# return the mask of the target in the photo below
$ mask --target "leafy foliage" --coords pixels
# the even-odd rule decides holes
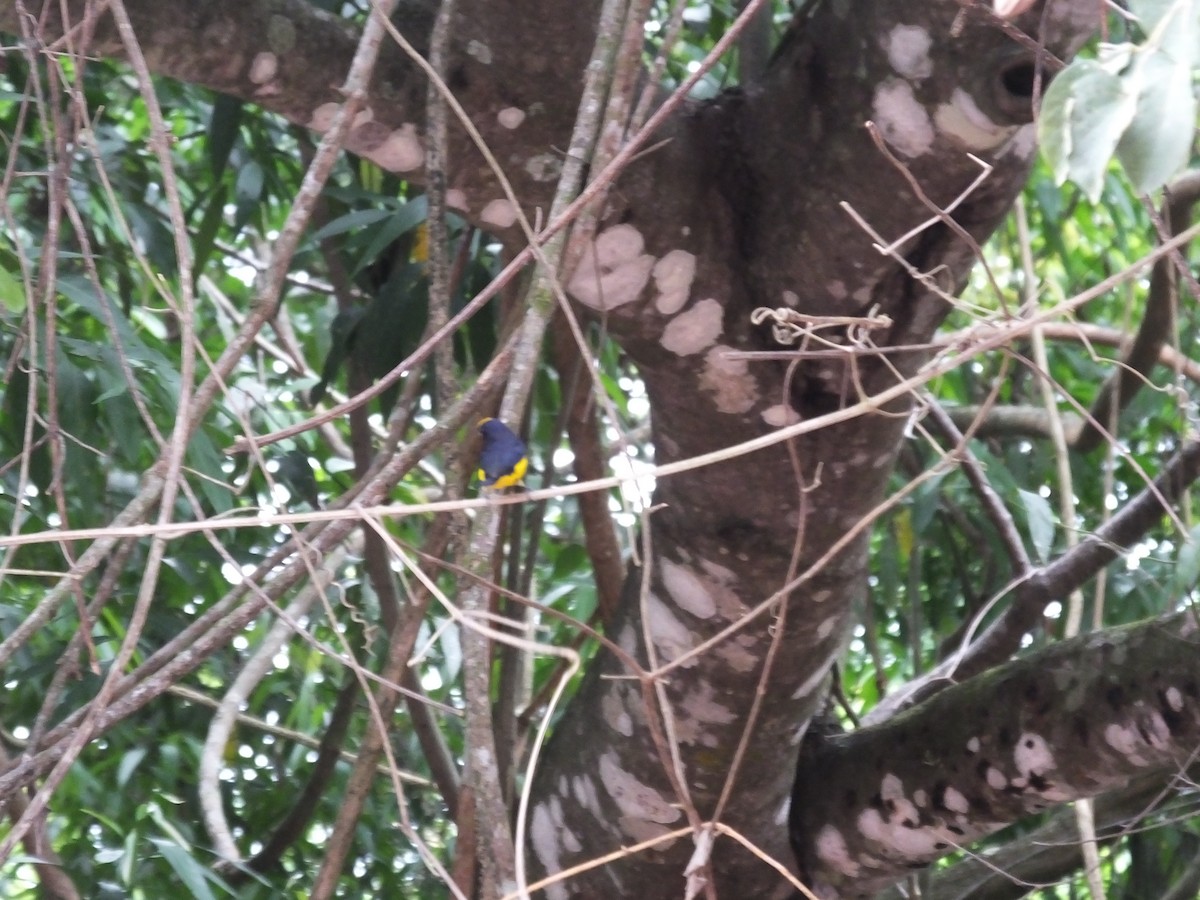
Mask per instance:
[[[1116,154],[1137,192],[1156,191],[1188,163],[1196,124],[1196,101],[1193,75],[1200,52],[1200,7],[1192,0],[1146,0],[1128,4],[1144,36],[1141,43],[1104,44],[1096,59],[1078,59],[1052,82],[1043,102],[1039,128],[1040,142],[1060,184],[1068,179],[1077,183],[1093,202],[1098,199],[1109,160]]]
[[[126,66],[96,60],[76,68],[11,58],[0,84],[0,133],[12,136],[0,258],[0,353],[7,367],[0,406],[0,501],[13,538],[107,525],[137,492],[185,409],[179,296],[191,289],[200,381],[254,307],[254,290],[312,152],[310,136],[255,107],[174,81],[158,82],[194,266],[187,284],[177,259],[162,171],[147,146],[152,120]],[[133,661],[142,663],[261,565],[280,566],[272,555],[294,531],[279,515],[316,510],[346,491],[363,466],[350,445],[379,439],[388,416],[405,420],[404,442],[418,439],[443,411],[427,365],[413,366],[372,409],[361,433],[343,419],[258,452],[228,455],[235,440],[305,422],[321,407],[387,374],[421,344],[431,314],[423,231],[427,202],[414,184],[349,155],[339,162],[272,320],[223,386],[220,402],[189,438],[177,519],[263,514],[261,525],[173,535]],[[1146,255],[1154,228],[1137,195],[1165,183],[1189,157],[1194,121],[1195,8],[1178,3],[1134,3],[1144,39],[1074,65],[1055,81],[1043,104],[1042,135],[1049,163],[1028,186],[1024,209],[1038,285],[1020,266],[1022,231],[1013,223],[989,244],[987,262],[1002,296],[979,274],[952,320],[957,328],[1026,296],[1050,306]],[[108,731],[81,755],[51,800],[50,837],[67,873],[97,897],[154,897],[172,883],[199,897],[305,897],[345,789],[349,763],[336,764],[300,834],[265,873],[220,869],[196,794],[196,777],[215,702],[229,691],[272,624],[264,614],[167,694]],[[876,528],[871,545],[871,593],[840,673],[854,714],[955,651],[969,623],[1008,585],[1004,544],[961,471],[937,470],[942,448],[916,428],[893,484],[897,491],[928,474]],[[372,672],[386,655],[385,606],[357,554],[330,563],[329,584],[249,695],[244,716],[224,750],[220,787],[234,836],[249,856],[263,848],[312,774],[317,749],[349,680],[346,653]],[[443,884],[394,822],[402,814],[439,862],[451,866],[458,834],[429,756],[438,740],[453,763],[463,755],[461,650],[450,613],[433,606],[423,622],[413,687],[438,706],[430,721],[402,706],[391,724],[391,748],[406,779],[402,812],[386,778],[375,782],[340,889],[343,896],[437,896]],[[1063,552],[1070,531],[1091,532],[1141,487],[1194,421],[1196,385],[1175,376],[1138,397],[1106,457],[1072,455],[1067,485],[1037,435],[990,433],[970,443],[1036,562]],[[6,670],[3,748],[17,755],[95,695],[124,638],[150,552],[145,541],[127,541],[77,588],[91,620],[96,669],[78,638],[79,612],[69,604],[20,646]],[[542,640],[593,654],[597,643],[574,623],[598,623],[598,599],[578,506],[554,500],[528,513],[540,527],[510,519],[503,584],[563,614],[532,619]],[[1028,345],[987,356],[940,379],[934,392],[947,406],[1041,404],[1041,377],[1052,380],[1063,415],[1087,408],[1117,352],[1068,339],[1049,342],[1046,373],[1035,370]],[[1084,615],[1102,625],[1148,616],[1190,602],[1199,569],[1195,525],[1183,536],[1166,522],[1084,600]],[[1112,844],[1104,863],[1113,897],[1148,897],[1179,876],[1180,860],[1196,850],[1196,819],[1186,819]],[[648,466],[647,401],[636,372],[598,330],[592,333],[606,435],[629,444],[613,465]],[[0,592],[0,636],[14,633],[80,551],[74,542],[41,541],[7,546]],[[539,372],[525,432],[536,472],[569,483],[574,449],[564,436],[574,383],[549,365]],[[464,382],[488,363],[511,321],[512,302],[493,304],[456,334],[453,363]],[[665,79],[680,80],[737,13],[732,3],[695,3],[684,12],[687,39],[672,50]],[[465,433],[450,455],[428,457],[396,488],[396,502],[413,506],[464,480],[470,437]],[[500,247],[452,217],[453,240],[465,257],[451,313],[494,277],[504,259]],[[544,656],[528,667],[519,738],[525,747],[563,666]],[[1127,328],[1138,320],[1145,284],[1116,289],[1085,310],[1089,322]],[[15,899],[39,895],[33,858],[14,856],[0,866],[0,894]],[[386,536],[415,557],[431,541],[430,519],[405,514],[386,521]],[[621,525],[634,526],[641,496],[612,492],[608,504]],[[360,695],[349,717],[345,747],[357,746],[371,714]],[[1191,305],[1180,309],[1176,344],[1194,346],[1198,328]],[[410,571],[390,573],[406,604],[422,592]],[[1064,522],[1054,501],[1065,490],[1076,496],[1076,521]],[[1035,640],[1055,640],[1064,612],[1058,611]],[[718,67],[705,88],[714,93],[735,76]],[[440,562],[425,566],[444,588],[454,581]],[[87,126],[67,135],[63,121],[85,110]],[[1108,168],[1115,152],[1129,181]]]

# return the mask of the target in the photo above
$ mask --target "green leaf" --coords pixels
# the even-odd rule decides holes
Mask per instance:
[[[191,893],[191,897],[203,900],[216,900],[206,881],[206,870],[192,855],[178,845],[163,839],[153,838],[152,841],[183,884]]]
[[[224,457],[202,427],[194,431],[188,443],[186,454],[186,458],[190,466],[208,477],[199,479],[198,488],[217,513],[223,513],[232,509],[234,504],[232,490],[224,486],[227,477],[223,471]]]
[[[210,170],[214,176],[219,177],[227,165],[230,154],[238,136],[244,105],[242,100],[220,93],[214,102],[207,135],[207,147]]]
[[[1177,562],[1172,574],[1173,595],[1178,597],[1187,593],[1193,589],[1200,577],[1200,524],[1192,528],[1186,541],[1179,550]]]
[[[356,329],[363,315],[363,309],[357,308],[339,311],[330,324],[330,346],[322,370],[320,378],[309,392],[309,404],[315,406],[321,402],[327,391],[329,386],[338,375],[341,366],[351,351]]]
[[[235,217],[235,229],[240,230],[248,221],[258,207],[261,201],[265,176],[262,168],[257,162],[249,161],[239,170],[235,185],[235,199],[237,211]]]
[[[404,205],[371,234],[369,242],[363,251],[354,274],[365,268],[377,260],[379,256],[387,250],[397,238],[415,228],[427,218],[427,202],[425,197],[421,197]]]
[[[393,215],[392,210],[380,209],[356,210],[355,211],[339,217],[328,223],[313,234],[312,239],[316,241],[377,223],[386,219]]]
[[[1025,509],[1027,524],[1034,552],[1040,562],[1044,562],[1048,560],[1055,533],[1055,517],[1048,500],[1037,493],[1021,489],[1019,493]]]
[[[228,185],[220,184],[213,192],[202,217],[193,242],[193,278],[198,279],[202,273],[205,265],[210,257],[215,246],[216,235],[224,220],[224,208],[228,199]]]
[[[1163,48],[1146,50],[1140,54],[1127,78],[1140,84],[1136,114],[1117,146],[1117,154],[1136,190],[1145,193],[1159,188],[1187,164],[1196,127],[1196,101],[1192,83],[1192,61],[1190,56],[1181,60],[1175,52]],[[1181,27],[1191,40],[1179,46],[1193,46],[1195,30]]]
[[[145,757],[147,753],[147,747],[136,747],[123,754],[118,769],[116,782],[118,787],[125,787],[133,773]]]
[[[1103,186],[1105,171],[1124,132],[1134,117],[1137,107],[1137,87],[1102,64],[1091,60],[1081,60],[1072,64],[1052,82],[1043,102],[1038,128],[1041,146],[1059,184],[1069,179],[1079,185],[1094,203],[1099,197]]]
[[[321,508],[315,477],[306,452],[299,449],[291,449],[278,456],[278,480],[290,491],[294,504],[305,500],[313,510]]]
[[[0,306],[16,314],[24,312],[27,304],[27,299],[22,281],[17,277],[5,266],[0,266]]]
[[[585,548],[578,544],[572,543],[560,548],[554,558],[552,572],[552,578],[557,581],[584,569],[588,565],[589,561]]]

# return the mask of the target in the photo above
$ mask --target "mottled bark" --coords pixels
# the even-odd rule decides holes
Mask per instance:
[[[900,251],[911,267],[934,275],[931,287],[871,247],[872,240],[839,205],[847,202],[888,241],[932,216],[863,128],[871,119],[932,200],[943,206],[958,197],[981,173],[968,150],[995,166],[989,178],[955,210],[954,219],[977,240],[996,225],[1023,183],[1033,154],[1030,99],[1035,59],[987,20],[967,16],[956,35],[952,25],[963,9],[954,2],[899,6],[818,4],[789,34],[763,81],[691,109],[670,125],[669,142],[623,179],[593,261],[586,259],[568,285],[583,304],[603,312],[607,326],[636,361],[652,398],[656,458],[660,463],[689,458],[839,409],[915,371],[926,358],[920,353],[892,354],[890,368],[868,359],[807,362],[786,385],[783,365],[733,362],[723,352],[774,347],[767,329],[750,324],[753,308],[787,306],[811,315],[887,315],[893,323],[879,344],[927,342],[949,307],[936,290],[957,291],[973,261],[972,251],[946,224],[938,223],[907,242]],[[822,559],[882,497],[909,407],[897,404],[796,440],[798,474],[785,446],[660,480],[655,499],[664,505],[653,517],[649,595],[639,601],[640,573],[633,573],[613,635],[628,652],[644,654],[643,635],[649,630],[659,660],[676,658],[746,615],[786,585],[798,527],[803,526],[797,574],[823,561],[789,598],[781,648],[767,680],[761,711],[722,819],[778,859],[788,859],[781,830],[792,782],[791,763],[865,586],[866,532]],[[652,745],[641,693],[616,661],[602,658],[556,732],[536,783],[532,850],[550,871],[676,828],[687,822]],[[665,679],[691,800],[703,818],[711,816],[731,766],[771,641],[775,616],[764,614]],[[620,860],[547,892],[550,897],[627,895],[650,884],[663,895],[676,889],[693,846],[682,839],[666,850]],[[730,842],[718,842],[713,860],[719,892],[763,897],[785,890],[768,867]],[[1089,27],[1094,6],[1056,4],[1044,42],[1056,54],[1067,56]],[[692,274],[681,297],[674,286],[679,270]]]
[[[1197,666],[1198,636],[1194,615],[1188,614],[1088,635],[1058,644],[979,676],[884,724],[820,742],[800,762],[791,817],[797,852],[814,884],[839,888],[839,896],[868,897],[910,869],[1026,816],[1057,804],[1110,791],[1151,772],[1181,773],[1193,763],[1200,738],[1200,671]]]
[[[566,146],[593,34],[597,0],[572,2],[569,17],[555,0],[523,0],[519,5],[478,1],[459,5],[452,28],[453,44],[447,60],[448,83],[503,166],[518,196],[529,209],[548,203],[561,166],[561,149]],[[329,126],[358,36],[358,28],[301,0],[217,0],[202,3],[126,0],[125,4],[149,65],[155,73],[202,86],[245,100],[319,132]],[[345,146],[390,171],[423,176],[427,80],[413,61],[390,41],[375,71],[367,103]],[[48,2],[0,3],[0,30],[20,35],[31,29],[51,51],[63,40],[63,8],[76,47],[90,27],[89,51],[96,56],[124,56],[111,15],[84,16],[94,2]],[[461,125],[450,117],[448,203],[500,234],[512,227],[511,206]],[[393,22],[417,49],[425,47],[433,19],[428,0],[412,0],[399,6]]]
[[[927,895],[942,900],[1019,900],[1037,886],[1055,884],[1071,877],[1084,865],[1077,815],[1072,807],[1064,806],[1057,810],[1043,825],[1014,837],[1012,841],[984,855],[970,855],[951,866],[931,873],[926,882]],[[1132,831],[1146,828],[1153,820],[1148,821],[1163,802],[1185,793],[1195,774],[1193,770],[1180,776],[1175,785],[1166,782],[1161,772],[1141,776],[1126,787],[1099,797],[1094,805],[1097,838],[1101,845],[1110,845]],[[910,896],[903,881],[876,896],[876,900],[907,900]],[[1163,809],[1164,816],[1172,816],[1172,809]],[[1179,897],[1193,897],[1193,891]]]

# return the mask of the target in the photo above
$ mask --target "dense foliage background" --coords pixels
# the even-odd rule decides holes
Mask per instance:
[[[377,399],[313,427],[315,416],[390,371],[503,270],[512,250],[450,212],[448,309],[430,303],[429,207],[423,186],[352,153],[340,154],[289,266],[282,293],[189,435],[169,519],[202,527],[161,531],[161,568],[150,543],[156,514],[114,522],[149,480],[166,474],[160,462],[200,383],[259,306],[271,258],[320,138],[252,104],[169,78],[154,79],[155,111],[128,63],[48,51],[8,36],[0,76],[0,132],[4,137],[0,254],[0,519],[8,523],[0,572],[3,762],[39,749],[53,728],[96,696],[126,640],[129,669],[152,681],[179,647],[170,643],[217,604],[229,611],[285,562],[279,548],[372,469],[428,431],[496,355],[525,305],[518,281],[453,333],[452,352],[412,367]],[[433,590],[452,601],[474,577],[460,569],[476,507],[455,515],[422,504],[475,496],[473,420],[497,412],[498,392],[489,390],[453,437],[421,455],[359,537],[316,552],[310,577],[204,651],[203,663],[65,758],[71,763],[19,845],[4,844],[0,893],[11,898],[46,896],[157,897],[171,883],[198,897],[309,897],[372,715],[363,674],[382,671],[401,619],[418,628],[404,698],[388,721],[390,756],[370,785],[333,892],[352,897],[432,897],[446,894],[444,867],[462,880],[462,863],[463,653],[455,607],[428,600]],[[1151,282],[1146,267],[1085,305],[936,379],[922,400],[948,409],[1035,565],[1059,556],[1140,492],[1196,425],[1196,281],[1183,276],[1161,359],[1123,412],[1099,423],[1108,433],[1091,452],[1068,450],[1143,317]],[[1012,583],[1011,548],[940,428],[915,415],[891,484],[900,497],[872,527],[869,593],[840,663],[826,718],[848,729],[898,687],[943,662]],[[504,507],[501,539],[490,556],[491,610],[531,628],[530,639],[577,652],[577,658],[496,648],[492,696],[508,801],[521,789],[528,752],[565,672],[570,697],[617,599],[592,577],[599,538],[572,496]],[[1160,240],[1162,194],[1138,195],[1113,162],[1092,196],[1042,163],[951,314],[944,341],[986,319],[1048,312],[1148,255]],[[596,322],[585,325],[594,371],[549,336],[521,429],[530,448],[533,488],[577,482],[579,458],[627,480],[607,490],[610,535],[623,558],[635,554],[654,476],[647,393],[636,368]],[[1026,650],[1086,631],[1189,608],[1199,564],[1190,496],[1084,591],[1048,607]],[[1191,897],[1200,881],[1195,793],[1183,783],[1151,814],[1098,815],[1100,882],[1111,898]],[[726,31],[737,11],[728,3],[654,4],[644,54],[652,62],[680,9],[683,26],[666,62],[665,83],[678,84]],[[1088,887],[1070,836],[1067,859],[991,895],[1080,896]],[[225,866],[201,802],[203,791],[218,799],[245,865]],[[706,97],[738,82],[738,55],[721,59],[695,91]],[[1029,819],[989,840],[987,848],[1019,843],[1043,823]],[[0,838],[18,821],[32,791],[8,796]],[[302,423],[304,431],[247,452],[243,441]],[[389,594],[370,575],[372,544],[384,546]],[[92,547],[102,560],[78,581],[63,578]],[[323,4],[341,16],[361,22],[366,3]],[[166,171],[150,139],[163,126],[171,170]],[[19,630],[39,608],[51,613],[28,634]],[[1114,16],[1112,38],[1141,34]],[[774,14],[776,35],[791,16],[782,4]],[[284,606],[285,633],[270,636]]]

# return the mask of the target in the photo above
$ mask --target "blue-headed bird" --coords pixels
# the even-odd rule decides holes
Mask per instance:
[[[478,476],[484,487],[498,490],[521,484],[528,467],[527,448],[518,436],[504,423],[494,418],[485,418],[478,423],[478,430],[482,438]]]

